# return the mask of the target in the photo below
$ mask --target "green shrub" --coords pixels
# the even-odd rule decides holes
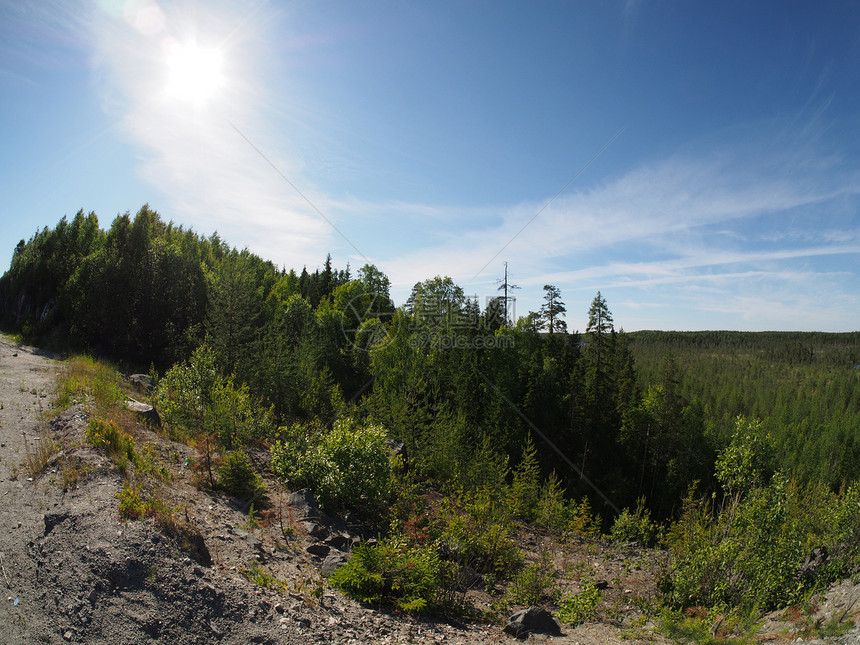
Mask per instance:
[[[554,470],[540,488],[540,495],[537,502],[535,522],[546,527],[559,532],[568,532],[585,537],[596,537],[600,535],[601,520],[599,516],[592,513],[588,499],[586,496],[578,504],[575,499],[565,499],[565,491]]]
[[[169,424],[175,437],[184,440],[200,434],[214,434],[221,448],[228,449],[269,437],[275,432],[271,408],[267,408],[251,397],[247,385],[236,385],[231,377],[224,376],[217,370],[215,352],[205,345],[196,350],[188,362],[174,365],[159,382],[155,397],[155,404],[163,420]]]
[[[122,488],[116,495],[119,501],[119,515],[122,520],[137,520],[155,516],[157,523],[164,524],[164,518],[169,517],[173,511],[158,495],[146,491],[141,483],[133,483],[127,479],[123,482]]]
[[[120,429],[114,421],[97,418],[92,418],[87,425],[85,432],[85,440],[96,448],[103,449],[108,456],[119,465],[123,467],[129,462],[135,462],[137,458],[134,438],[126,432]]]
[[[601,592],[596,586],[593,580],[587,580],[578,594],[566,594],[559,603],[559,610],[555,616],[562,622],[575,626],[583,623],[593,618],[601,598]]]
[[[620,542],[637,542],[643,546],[648,546],[654,542],[658,536],[659,527],[651,519],[650,512],[645,506],[645,498],[638,498],[636,510],[632,513],[626,507],[615,520],[610,531],[610,536],[613,541]]]
[[[515,574],[507,591],[507,599],[512,604],[529,606],[555,600],[557,596],[557,590],[553,587],[555,582],[553,565],[548,554],[544,554],[540,561],[528,564]]]
[[[450,496],[444,500],[440,509],[440,518],[436,533],[444,557],[463,566],[469,566],[482,573],[505,577],[521,564],[521,556],[511,537],[513,529],[509,509],[504,499],[499,499],[496,492],[485,487],[478,490]]]
[[[537,450],[529,434],[520,462],[514,470],[508,497],[508,503],[514,516],[532,523],[537,518],[541,496],[540,473],[540,466],[537,455]]]
[[[434,546],[409,544],[401,537],[391,537],[375,544],[363,543],[355,548],[349,561],[330,576],[329,583],[359,602],[371,604],[392,604],[405,611],[420,612],[434,608],[443,602],[445,568]]]
[[[120,376],[114,368],[102,361],[98,361],[86,356],[73,356],[63,366],[58,375],[56,405],[63,410],[77,403],[90,403],[97,415],[106,416],[111,408],[124,405],[125,399]]]
[[[335,422],[331,430],[317,432],[311,436],[299,436],[304,426],[298,426],[300,432],[290,431],[285,440],[276,442],[272,449],[272,469],[281,478],[294,484],[311,488],[324,508],[333,511],[350,508],[373,514],[391,495],[392,479],[391,454],[387,444],[385,430],[375,425],[360,425],[348,417]]]
[[[243,450],[239,449],[228,454],[217,468],[218,486],[231,495],[244,500],[251,500],[265,493],[265,486],[260,475],[255,472],[250,459]]]
[[[150,508],[143,496],[140,486],[130,484],[127,479],[117,496],[119,500],[119,514],[122,519],[142,519],[149,512]]]
[[[846,574],[858,551],[843,546],[856,525],[856,494],[851,488],[840,498],[820,485],[801,486],[794,481],[778,473],[767,483],[726,498],[718,510],[712,504],[689,495],[684,504],[683,514],[666,536],[671,559],[659,582],[669,604],[676,607],[702,606],[707,607],[721,606],[748,611],[764,611],[799,603],[807,595]],[[798,577],[798,570],[815,546],[825,546],[837,556],[813,578]],[[854,511],[848,511],[843,502],[849,498]]]

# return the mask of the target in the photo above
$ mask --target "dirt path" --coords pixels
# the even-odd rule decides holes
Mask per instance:
[[[0,557],[2,561],[3,576],[1,581],[0,623],[8,626],[4,638],[11,636],[7,630],[23,636],[31,627],[40,630],[43,626],[44,612],[38,607],[29,573],[33,565],[29,550],[33,535],[41,531],[46,500],[26,468],[27,456],[38,450],[42,438],[39,431],[44,412],[49,411],[54,383],[55,361],[31,348],[19,347],[9,342],[8,337],[0,337]],[[13,638],[6,642],[18,642]]]

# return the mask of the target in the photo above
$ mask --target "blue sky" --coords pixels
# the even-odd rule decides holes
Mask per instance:
[[[852,2],[405,2],[261,2],[120,0],[0,1],[0,266],[7,268],[16,242],[80,209],[96,212],[105,228],[117,214],[150,204],[162,217],[249,249],[281,266],[316,269],[330,251],[337,267],[374,263],[390,277],[396,302],[403,303],[415,281],[447,274],[482,303],[493,296],[507,260],[520,316],[540,306],[544,283],[560,287],[570,330],[585,330],[589,302],[600,289],[620,327],[635,329],[860,330],[860,5]]]

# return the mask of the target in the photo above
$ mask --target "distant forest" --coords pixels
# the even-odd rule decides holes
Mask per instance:
[[[437,275],[415,285],[406,304],[396,308],[390,297],[388,278],[374,266],[335,268],[328,257],[319,269],[285,270],[245,250],[232,248],[215,234],[208,237],[164,221],[146,205],[135,215],[120,215],[103,231],[95,214],[81,212],[18,243],[9,269],[0,279],[0,316],[5,328],[36,344],[108,358],[124,369],[162,374],[204,345],[214,353],[217,369],[244,385],[260,405],[270,408],[278,426],[310,421],[328,426],[345,415],[377,424],[404,445],[417,473],[438,485],[477,488],[519,464],[530,441],[536,446],[543,478],[555,475],[570,497],[589,497],[593,508],[608,518],[642,498],[655,518],[673,517],[692,484],[702,493],[715,490],[714,467],[717,456],[731,442],[736,416],[760,419],[761,440],[770,446],[767,468],[789,472],[803,482],[823,482],[835,490],[860,476],[860,333],[622,332],[600,292],[592,300],[586,332],[568,334],[563,324],[563,293],[547,284],[544,307],[517,320],[507,320],[507,294],[480,306],[449,278]]]

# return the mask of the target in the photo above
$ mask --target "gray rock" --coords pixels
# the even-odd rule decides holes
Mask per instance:
[[[306,488],[293,492],[288,499],[288,503],[298,510],[305,512],[305,517],[310,518],[317,518],[321,517],[321,512],[318,503],[310,489]]]
[[[557,636],[561,636],[561,630],[558,624],[548,611],[538,606],[533,606],[516,612],[510,616],[503,631],[519,639],[526,639],[532,633],[542,633]]]
[[[349,536],[339,534],[331,537],[326,540],[326,544],[332,548],[340,551],[345,552],[350,550],[354,539]]]
[[[821,546],[813,549],[799,568],[796,575],[797,578],[809,582],[813,581],[817,576],[820,568],[826,564],[831,559],[826,546]]]
[[[303,521],[304,527],[308,535],[321,540],[326,538],[328,535],[328,529],[321,524],[315,521]]]
[[[485,580],[483,576],[473,568],[469,566],[462,566],[457,574],[457,581],[459,589],[466,590],[480,588],[485,585]]]
[[[321,574],[326,577],[330,575],[338,568],[347,562],[347,557],[340,553],[334,553],[327,556],[323,562],[320,569]]]
[[[312,555],[323,557],[328,556],[332,548],[325,544],[317,543],[318,544],[313,544],[307,547],[306,551]]]
[[[148,404],[137,401],[133,399],[128,399],[126,404],[128,409],[136,413],[141,420],[150,425],[158,426],[161,422],[160,417],[154,407]]]
[[[143,374],[133,374],[128,377],[128,381],[134,385],[140,390],[144,392],[150,392],[154,387],[154,380],[149,375]]]

